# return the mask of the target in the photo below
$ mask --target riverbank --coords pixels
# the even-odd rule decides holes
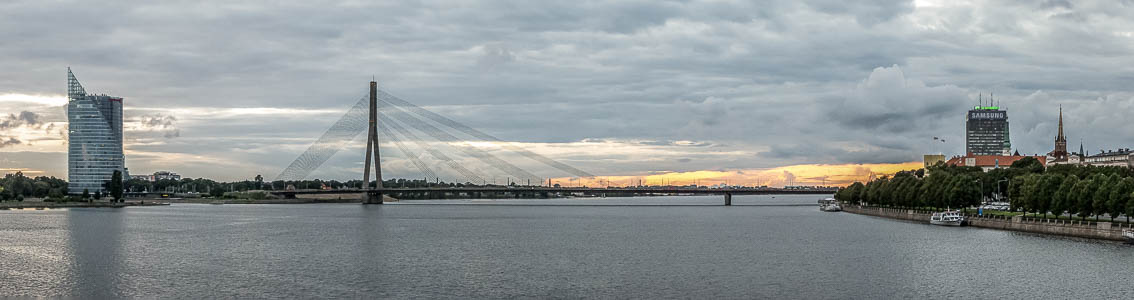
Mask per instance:
[[[355,194],[348,197],[321,197],[323,198],[310,197],[290,199],[226,199],[204,198],[169,198],[160,200],[172,203],[218,204],[309,204],[332,203],[361,203],[361,194]],[[383,202],[398,202],[398,199],[384,195]]]
[[[1109,222],[1077,221],[1069,220],[1033,218],[1021,216],[1014,216],[1010,217],[993,215],[981,216],[966,214],[967,226],[1054,235],[1118,241],[1123,241],[1122,230],[1132,228],[1130,224],[1115,223]],[[932,212],[915,210],[851,205],[844,205],[843,210],[850,213],[910,221],[928,224]]]
[[[118,203],[104,202],[44,202],[40,201],[0,202],[0,210],[17,209],[35,209],[58,208],[115,208],[135,206],[168,206],[169,203],[147,200],[140,201],[130,201]]]

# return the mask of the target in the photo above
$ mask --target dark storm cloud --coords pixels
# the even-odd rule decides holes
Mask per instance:
[[[583,143],[597,148],[563,150],[556,156],[589,171],[618,174],[668,170],[708,170],[773,167],[787,164],[897,162],[916,160],[924,153],[961,153],[964,111],[982,94],[995,93],[1009,111],[1014,146],[1026,153],[1049,152],[1058,104],[1063,104],[1068,134],[1074,142],[1082,137],[1090,148],[1121,147],[1134,133],[1121,129],[1134,102],[1130,85],[1134,73],[1123,67],[1134,63],[1134,12],[1129,5],[1110,1],[1000,1],[957,3],[950,1],[507,1],[277,2],[267,6],[240,2],[102,2],[90,4],[40,1],[0,2],[0,70],[0,94],[65,94],[64,67],[71,66],[89,92],[120,95],[138,128],[127,133],[137,168],[187,168],[206,176],[237,176],[219,171],[223,163],[238,164],[250,172],[275,173],[301,152],[362,95],[372,74],[388,92],[509,141],[568,146]],[[354,176],[362,149],[345,149],[316,175],[343,178]],[[391,163],[393,174],[415,176],[406,163]],[[217,158],[190,166],[179,165],[174,159]],[[671,152],[640,155],[635,152],[659,149]],[[14,111],[0,111],[0,116],[20,115]]]
[[[14,145],[18,145],[22,143],[22,141],[13,137],[8,137],[0,136],[0,148],[4,148],[5,147]]]
[[[1,130],[25,126],[34,128],[38,128],[43,124],[40,121],[40,116],[34,112],[26,111],[22,111],[18,114],[10,114],[6,117],[0,116],[0,130]]]

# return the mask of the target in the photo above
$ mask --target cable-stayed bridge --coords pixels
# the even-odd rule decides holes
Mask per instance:
[[[829,190],[806,190],[763,188],[740,188],[720,189],[669,187],[636,187],[618,188],[556,187],[544,182],[544,178],[517,166],[513,161],[474,146],[471,142],[487,142],[573,177],[592,179],[595,175],[507,142],[496,137],[406,101],[377,88],[377,83],[371,80],[369,93],[363,96],[336,122],[277,176],[276,180],[302,180],[317,169],[339,151],[347,147],[359,134],[366,133],[367,137],[363,176],[363,181],[368,186],[344,190],[289,190],[272,192],[289,197],[300,194],[343,193],[365,193],[364,203],[382,204],[382,195],[394,193],[442,193],[461,194],[484,193],[536,194],[559,193],[610,193],[657,194],[661,193],[698,194],[721,194],[725,196],[725,205],[731,205],[731,194],[820,193],[833,193]],[[429,157],[447,167],[468,183],[482,185],[457,188],[446,187],[432,188],[405,188],[383,187],[379,143],[379,137],[389,141],[427,178],[439,178],[438,174],[423,158]],[[487,185],[486,174],[472,170],[452,155],[459,153],[510,177],[508,186]],[[369,180],[372,161],[376,181]],[[442,151],[447,148],[457,151]],[[511,183],[524,184],[518,187]]]

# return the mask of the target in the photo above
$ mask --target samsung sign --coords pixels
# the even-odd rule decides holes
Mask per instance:
[[[970,119],[1006,119],[1006,113],[1002,111],[970,111],[969,116]]]

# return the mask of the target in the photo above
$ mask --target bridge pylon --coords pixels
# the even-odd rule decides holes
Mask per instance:
[[[364,166],[365,165],[363,183],[365,192],[362,199],[364,204],[383,204],[383,195],[378,192],[374,192],[370,186],[371,157],[373,157],[377,190],[382,188],[382,175],[381,171],[377,124],[378,124],[377,103],[377,81],[370,81],[369,108],[369,118],[367,139],[367,143]]]

